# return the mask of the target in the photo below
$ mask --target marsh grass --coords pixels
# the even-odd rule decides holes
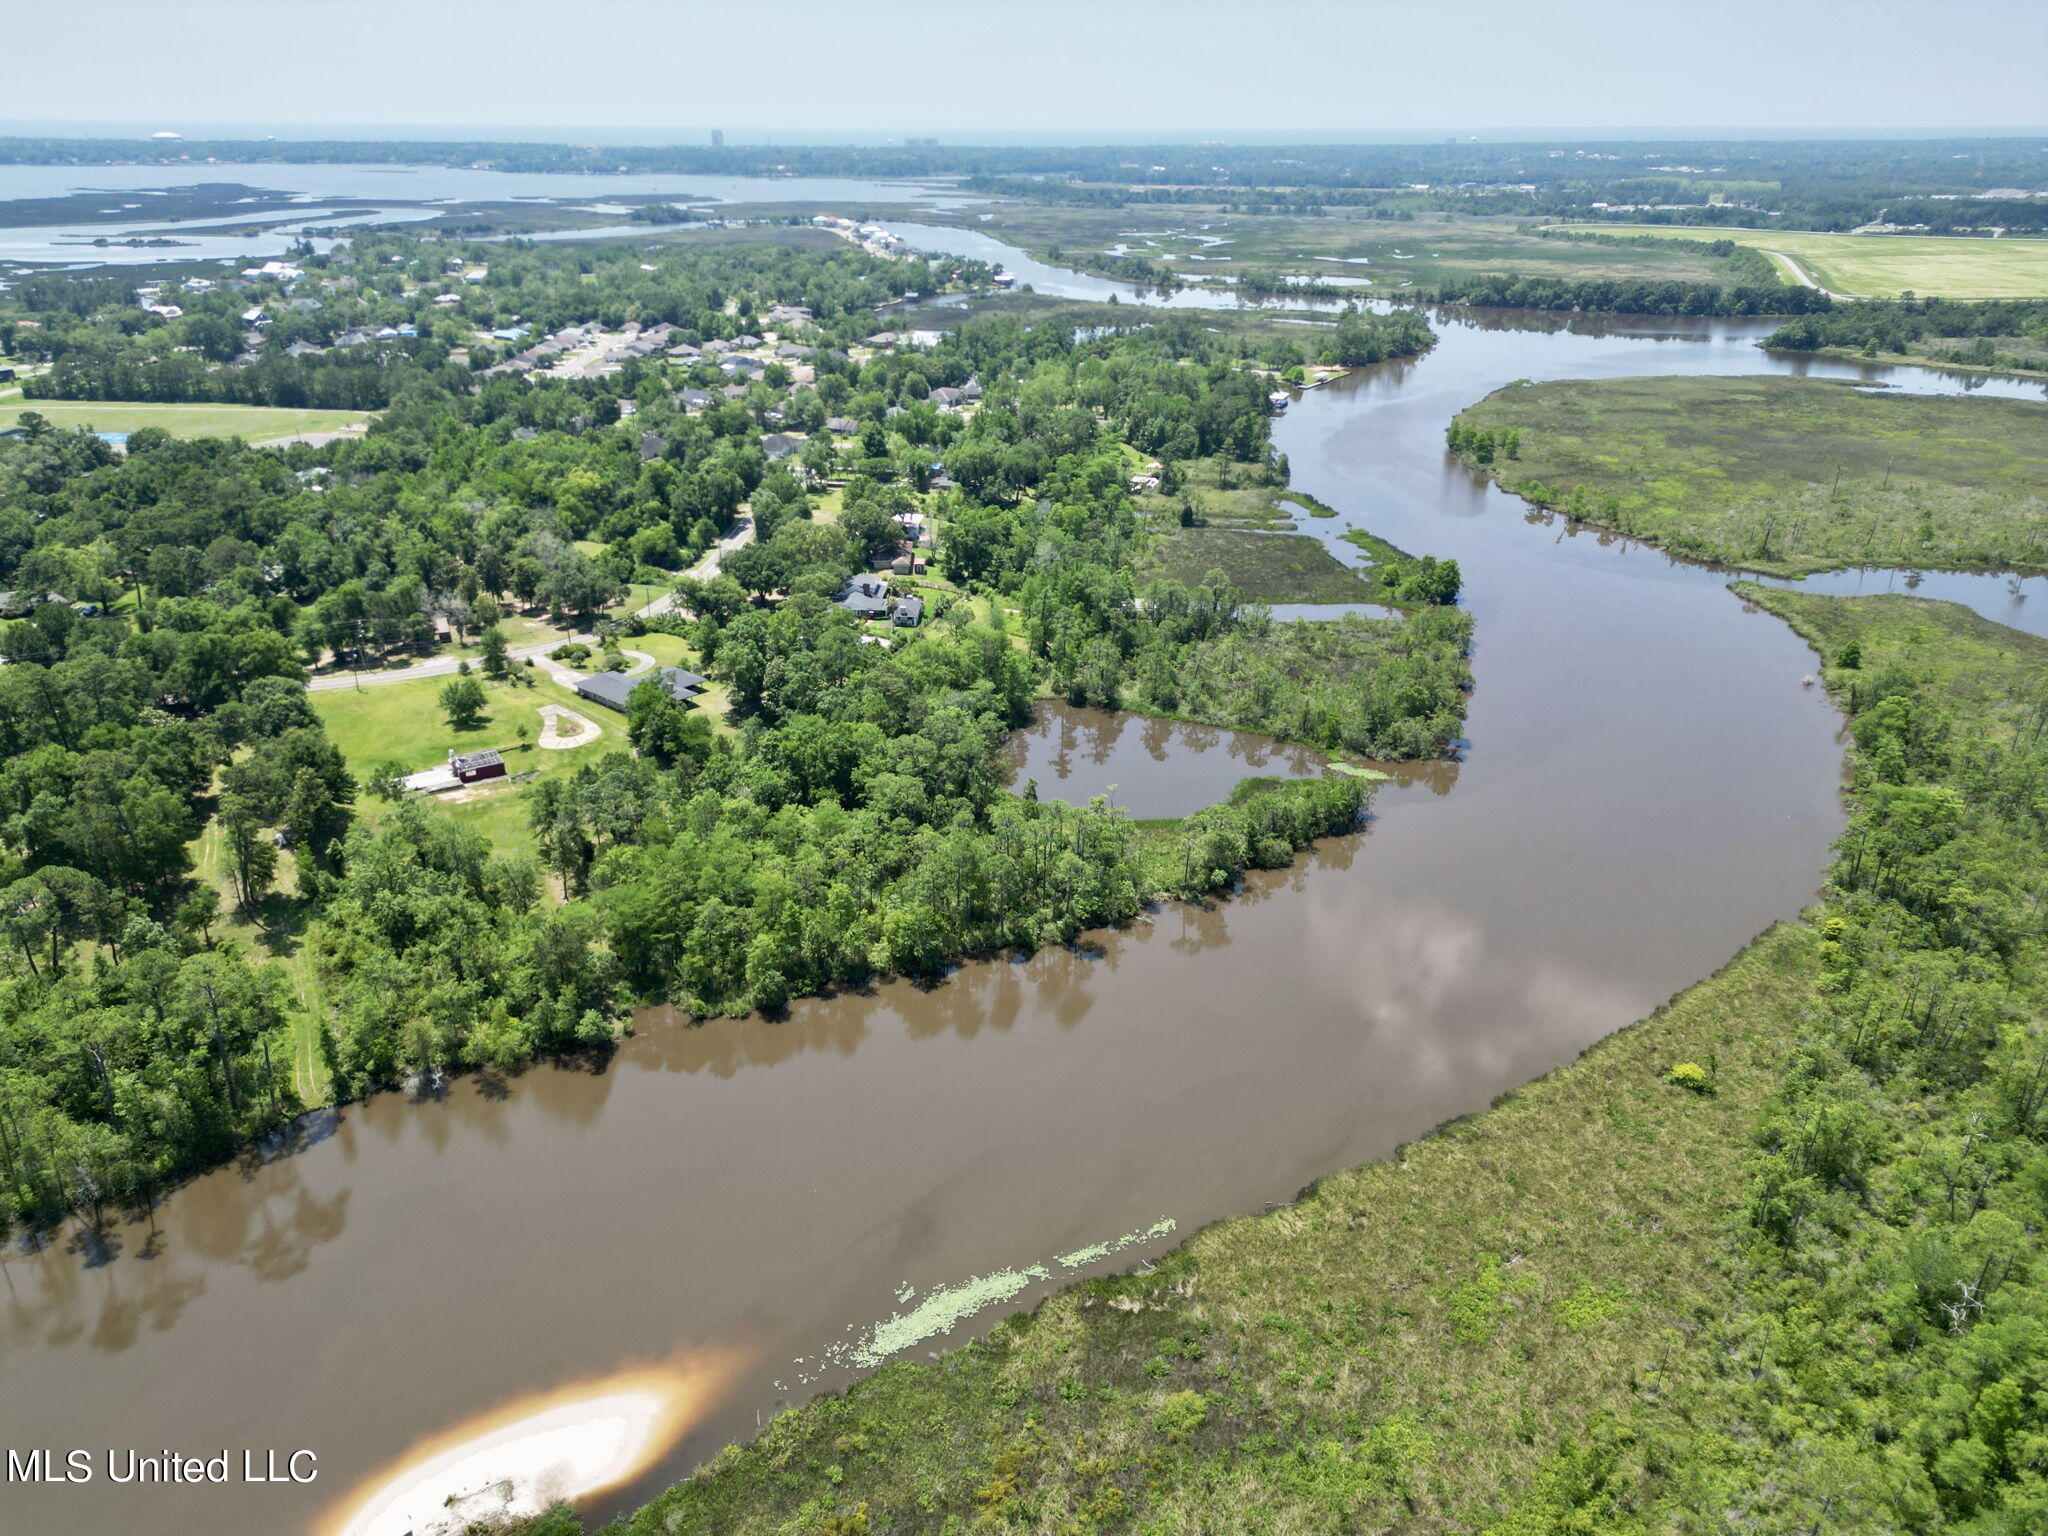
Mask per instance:
[[[1959,398],[1859,391],[1833,381],[1765,378],[1643,378],[1513,385],[1496,392],[1457,417],[1467,428],[1520,431],[1519,456],[1484,466],[1504,487],[1551,509],[1658,544],[1680,555],[1789,576],[1852,565],[2048,569],[2048,404],[1996,397]]]

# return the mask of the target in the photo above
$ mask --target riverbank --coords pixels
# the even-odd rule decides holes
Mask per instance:
[[[893,1364],[850,1391],[783,1415],[763,1434],[608,1530],[619,1536],[702,1531],[965,1529],[971,1520],[1045,1528],[1486,1531],[1663,1529],[1749,1510],[1760,1530],[1897,1528],[1891,1493],[1933,1492],[1926,1467],[1892,1465],[1847,1502],[1791,1420],[1766,1423],[1757,1394],[1786,1395],[1781,1372],[1758,1389],[1750,1360],[1759,1338],[1799,1336],[1773,1255],[1760,1258],[1750,1169],[1758,1114],[1795,1096],[1785,1069],[1842,1015],[1843,936],[1886,902],[1853,867],[1838,862],[1819,924],[1778,924],[1713,976],[1567,1066],[1382,1161],[1326,1178],[1282,1211],[1215,1224],[1144,1272],[1073,1287],[937,1364]],[[1961,608],[1901,598],[1845,599],[1744,589],[1787,619],[1834,660],[1856,642],[1855,665],[1828,668],[1828,681],[1858,717],[1857,825],[1872,836],[1903,777],[1972,804],[1961,856],[1998,841],[1981,781],[1938,758],[1887,767],[1886,700],[1911,699],[1954,732],[1956,766],[2015,751],[2038,772],[2043,754],[2014,733],[2008,696],[2048,687],[2048,643],[1989,624]],[[1933,1147],[1971,1106],[1962,1092],[1865,1104],[1873,1148],[1916,1124],[1912,1144]],[[1834,1333],[1841,1378],[1870,1382],[1927,1362],[1935,1342]],[[1992,1210],[2024,1196],[2010,1173],[1983,1186]],[[1838,1458],[1881,1455],[1839,1423]],[[1814,1475],[1784,1479],[1782,1456]]]
[[[2048,382],[2048,369],[2031,369],[1972,363],[1958,360],[1953,354],[1953,345],[1948,355],[1934,352],[1917,353],[1882,350],[1872,352],[1845,346],[1825,346],[1800,354],[1851,363],[1934,368],[1987,378]]]
[[[1830,380],[1753,377],[1707,379],[1637,378],[1508,385],[1458,415],[1448,434],[1452,451],[1513,494],[1577,522],[1626,534],[1691,559],[1789,577],[1852,566],[2035,571],[2048,567],[2048,405],[1993,397],[1971,399],[1858,390]]]

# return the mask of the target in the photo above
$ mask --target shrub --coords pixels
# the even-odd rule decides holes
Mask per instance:
[[[1185,1439],[1206,1422],[1209,1410],[1207,1398],[1201,1391],[1181,1390],[1171,1394],[1164,1400],[1155,1416],[1155,1428],[1172,1439]]]
[[[1664,1076],[1666,1083],[1700,1095],[1711,1094],[1713,1087],[1712,1076],[1707,1068],[1695,1062],[1685,1061],[1676,1064],[1667,1070]]]

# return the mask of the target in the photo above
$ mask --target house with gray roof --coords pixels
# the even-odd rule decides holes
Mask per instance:
[[[887,579],[873,574],[864,574],[853,577],[837,599],[838,605],[862,619],[876,619],[886,617],[889,611]]]
[[[660,684],[678,703],[693,704],[695,695],[705,687],[706,679],[679,667],[661,667],[655,672],[631,676],[618,672],[602,672],[577,680],[576,690],[581,696],[620,712],[627,711],[632,694],[641,685],[650,681]]]

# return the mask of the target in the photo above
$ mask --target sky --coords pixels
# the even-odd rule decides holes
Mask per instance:
[[[487,125],[614,130],[602,138],[685,139],[717,125],[734,141],[932,133],[949,140],[1275,134],[1358,137],[1527,129],[2016,130],[2048,123],[2048,0],[1289,0],[365,0],[68,0],[9,7],[0,132],[55,131],[67,124],[177,130],[335,125],[447,130]]]

